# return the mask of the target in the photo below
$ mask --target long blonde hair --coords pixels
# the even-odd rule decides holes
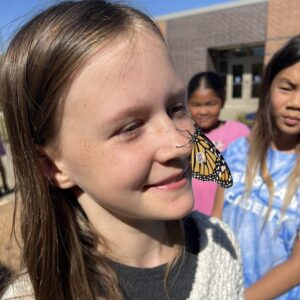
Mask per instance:
[[[245,179],[246,191],[246,197],[249,196],[254,179],[258,171],[261,172],[261,175],[269,191],[269,195],[268,210],[265,219],[267,219],[271,211],[274,193],[274,184],[267,168],[266,161],[268,149],[278,133],[274,120],[271,105],[270,91],[271,85],[274,79],[279,72],[299,62],[300,62],[300,35],[293,38],[282,48],[276,52],[266,67],[264,74],[259,105],[252,131],[249,138],[249,142],[250,146]],[[287,191],[284,197],[282,212],[283,215],[296,192],[299,185],[300,163],[300,137],[296,148],[296,152],[297,158],[296,163],[289,177]]]
[[[107,245],[105,239],[97,234],[92,227],[72,191],[59,189],[43,176],[39,160],[38,145],[45,145],[56,139],[61,116],[60,109],[66,89],[76,71],[102,46],[121,34],[125,35],[134,32],[138,26],[149,28],[163,40],[159,30],[152,20],[139,11],[123,5],[101,0],[91,0],[87,1],[65,1],[49,8],[39,14],[21,28],[12,41],[5,56],[1,76],[1,99],[12,155],[17,189],[20,195],[21,229],[23,244],[23,263],[27,270],[33,286],[35,299],[39,300],[106,299],[122,299],[123,295],[116,275],[112,269],[106,256],[97,250],[98,244]],[[173,221],[166,224],[174,243],[181,243],[183,239],[178,232],[182,232],[180,221]]]

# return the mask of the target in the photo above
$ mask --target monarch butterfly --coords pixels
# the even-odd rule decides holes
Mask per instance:
[[[228,188],[232,186],[233,182],[232,178],[231,173],[222,155],[213,143],[203,132],[196,124],[194,134],[190,134],[191,138],[190,143],[193,143],[193,147],[191,156],[192,176],[197,179],[204,181],[215,181],[224,188]]]

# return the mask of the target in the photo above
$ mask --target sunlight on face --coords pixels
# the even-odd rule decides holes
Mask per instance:
[[[136,33],[134,40],[128,41],[127,36],[123,34],[91,58],[76,76],[66,97],[60,133],[59,148],[60,155],[55,161],[57,168],[63,171],[80,191],[82,203],[93,203],[93,210],[86,211],[88,215],[94,214],[100,221],[109,222],[111,214],[131,219],[154,219],[161,220],[181,218],[191,210],[193,205],[193,198],[190,186],[190,170],[189,157],[191,150],[190,146],[175,147],[189,143],[185,134],[175,128],[193,131],[192,123],[185,113],[185,91],[181,82],[174,71],[165,46],[161,40],[150,31]]]
[[[297,143],[300,130],[300,62],[299,62],[283,70],[277,74],[272,83],[271,88],[271,101],[273,113],[276,125],[281,135],[291,138],[294,138]]]

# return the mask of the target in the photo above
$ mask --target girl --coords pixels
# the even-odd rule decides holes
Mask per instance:
[[[224,151],[229,143],[240,137],[245,136],[249,133],[249,128],[245,125],[237,121],[221,121],[219,118],[221,110],[225,103],[225,90],[220,77],[215,72],[203,72],[194,75],[188,85],[188,108],[194,121],[215,144],[219,151]],[[193,188],[195,204],[194,209],[208,215],[211,215],[217,188],[217,184],[213,182],[203,182],[196,179],[192,179],[192,188]]]
[[[232,235],[223,224],[190,212],[193,206],[193,197],[190,185],[189,146],[180,147],[188,142],[180,128],[191,131],[192,125],[185,113],[185,91],[172,65],[162,36],[155,24],[146,16],[133,8],[100,0],[66,1],[49,8],[28,22],[14,38],[5,56],[2,74],[2,101],[12,149],[17,183],[21,201],[24,274],[10,286],[3,298],[27,296],[31,299],[45,300],[60,299],[69,300],[86,299],[241,299],[243,295],[239,253]]]
[[[259,106],[254,126],[249,139],[243,138],[230,145],[224,155],[232,172],[234,184],[232,188],[225,192],[218,190],[214,215],[221,217],[224,200],[223,218],[233,229],[240,242],[243,256],[245,286],[248,288],[246,292],[246,299],[300,299],[300,278],[299,274],[300,262],[300,243],[299,239],[300,217],[300,193],[299,182],[300,160],[300,37],[298,35],[277,52],[266,67]]]

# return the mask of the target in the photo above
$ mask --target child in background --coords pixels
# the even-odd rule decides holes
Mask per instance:
[[[186,113],[184,87],[173,67],[162,35],[152,20],[137,10],[114,2],[91,0],[87,1],[64,1],[47,9],[25,24],[12,41],[5,55],[1,78],[1,95],[21,204],[24,274],[11,284],[2,299],[25,297],[38,300],[155,299],[243,299],[243,290],[240,254],[232,233],[222,222],[191,211],[193,206],[190,161],[191,148],[183,130],[193,130],[193,125]]]
[[[194,75],[191,79],[188,85],[188,108],[194,121],[203,131],[206,135],[216,146],[220,152],[224,151],[228,145],[230,143],[240,137],[248,135],[249,129],[246,125],[236,121],[221,121],[219,118],[221,110],[224,106],[225,102],[225,90],[220,77],[215,72],[203,72]],[[192,185],[195,204],[194,209],[208,215],[211,215],[213,207],[217,185],[215,182],[205,182],[192,178]]]
[[[213,216],[221,217],[223,208],[223,220],[229,224],[234,231],[241,245],[244,265],[244,280],[246,289],[246,299],[269,299],[292,300],[300,299],[300,242],[299,238],[300,222],[300,189],[299,185],[300,161],[300,35],[290,41],[273,56],[266,68],[262,86],[262,92],[256,117],[249,139],[243,138],[231,144],[224,153],[225,158],[233,176],[234,185],[227,190],[218,189]]]

